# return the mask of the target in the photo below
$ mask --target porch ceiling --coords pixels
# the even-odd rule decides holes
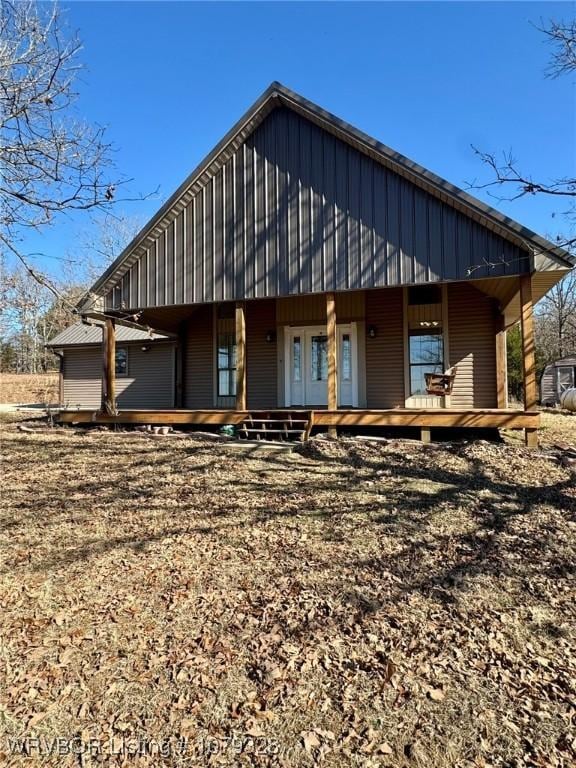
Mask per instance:
[[[520,320],[520,305],[519,280],[517,276],[507,277],[489,278],[470,281],[474,286],[486,294],[498,300],[501,310],[504,314],[506,325],[511,326]],[[533,304],[536,305],[546,294],[557,283],[567,274],[569,270],[556,270],[551,270],[534,272],[531,277],[532,293]]]

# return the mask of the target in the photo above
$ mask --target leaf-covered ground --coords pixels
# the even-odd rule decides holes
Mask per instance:
[[[575,611],[576,475],[550,458],[520,447],[482,442],[426,447],[411,442],[380,444],[316,439],[295,454],[227,447],[193,439],[155,439],[135,434],[54,432],[21,433],[12,424],[2,429],[2,499],[0,525],[0,763],[8,766],[177,765],[272,766],[570,766],[575,762]]]

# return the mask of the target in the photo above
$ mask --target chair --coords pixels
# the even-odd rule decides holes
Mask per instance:
[[[453,367],[443,374],[433,373],[425,373],[426,390],[428,395],[446,396],[452,394],[453,385],[457,370],[457,368]]]

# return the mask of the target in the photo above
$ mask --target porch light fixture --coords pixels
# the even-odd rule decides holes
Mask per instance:
[[[266,334],[265,339],[267,343],[272,343],[276,341],[276,332],[271,330],[266,332]]]
[[[377,335],[377,327],[374,325],[369,325],[367,330],[368,332],[368,337],[371,338],[375,338]]]
[[[142,345],[141,350],[146,353],[147,352],[150,350],[150,346],[148,345]]]

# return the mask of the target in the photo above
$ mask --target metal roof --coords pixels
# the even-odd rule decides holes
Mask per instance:
[[[553,367],[572,366],[576,366],[576,357],[571,356],[565,358],[559,359],[550,363],[546,367],[546,369]]]
[[[147,244],[147,238],[156,236],[190,200],[195,187],[222,165],[235,150],[276,106],[284,105],[312,121],[460,211],[514,243],[530,249],[537,254],[543,254],[554,262],[557,269],[571,269],[576,261],[568,251],[545,239],[442,178],[359,130],[277,82],[273,82],[263,94],[187,178],[134,239],[94,284],[80,306],[91,296],[100,295],[108,289],[114,280],[122,276],[143,251]],[[535,268],[554,269],[549,263],[540,267],[536,262]]]
[[[102,343],[102,326],[96,325],[89,325],[79,322],[65,329],[55,336],[47,345],[51,347],[80,346],[98,344]],[[140,341],[144,342],[170,340],[169,336],[153,332],[144,331],[119,325],[116,328],[116,339],[117,343],[128,342],[136,342]]]

